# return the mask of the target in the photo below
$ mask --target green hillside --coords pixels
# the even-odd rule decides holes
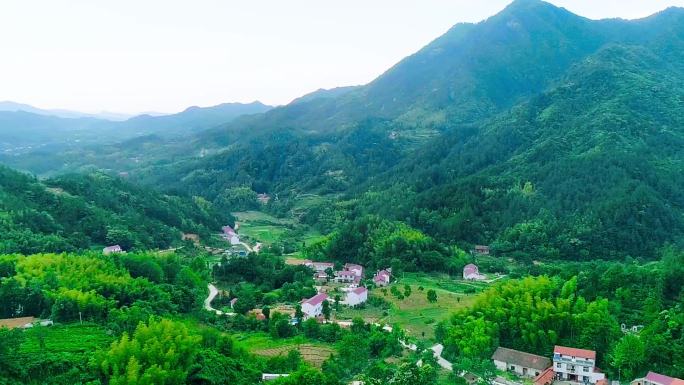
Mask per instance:
[[[102,174],[80,175],[67,175],[41,182],[32,177],[0,166],[0,228],[3,234],[0,244],[0,253],[15,253],[60,252],[101,247],[105,245],[119,244],[125,249],[138,248],[143,249],[164,248],[180,243],[181,232],[198,233],[207,239],[212,231],[219,231],[221,226],[231,219],[215,213],[210,204],[199,199],[195,201],[161,194]]]

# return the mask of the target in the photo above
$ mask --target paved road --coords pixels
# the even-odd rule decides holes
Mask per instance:
[[[236,314],[234,313],[225,313],[219,310],[212,307],[211,303],[213,300],[218,294],[218,290],[213,284],[209,283],[208,285],[209,293],[208,297],[206,298],[204,302],[204,306],[205,310],[212,312],[214,312],[218,315],[222,315],[233,316]]]
[[[432,352],[433,350],[433,355],[437,361],[438,365],[445,369],[449,371],[453,371],[453,367],[452,363],[448,361],[441,356],[444,348],[442,344],[437,344],[431,347]],[[403,346],[409,349],[415,351],[417,346],[413,345],[407,345],[405,342],[401,341],[400,342]],[[419,360],[417,363],[418,367],[422,365],[422,360]]]

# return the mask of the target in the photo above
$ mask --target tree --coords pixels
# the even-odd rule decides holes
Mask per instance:
[[[168,320],[150,321],[148,325],[140,324],[131,338],[125,332],[120,340],[113,343],[109,350],[98,352],[95,356],[95,362],[102,375],[112,385],[162,384],[171,385],[178,385],[185,384],[190,368],[194,363],[202,340],[201,336],[191,334],[185,324]]]
[[[330,303],[326,300],[327,301],[323,301],[322,308],[322,312],[326,320],[329,320],[330,318],[332,309],[331,308]]]
[[[631,333],[623,336],[614,347],[610,355],[611,365],[619,370],[619,378],[634,378],[641,368],[645,361],[645,345],[639,336]]]
[[[302,325],[301,324],[304,318],[304,315],[300,304],[297,304],[295,308],[295,317],[298,321],[298,324]]]
[[[433,289],[428,289],[426,293],[426,295],[428,302],[433,303],[437,302],[437,294],[435,290]]]
[[[270,317],[270,310],[269,306],[263,306],[262,309],[262,313],[266,319],[269,319]]]
[[[411,286],[407,284],[405,284],[404,287],[404,297],[410,297],[410,296],[412,292]]]

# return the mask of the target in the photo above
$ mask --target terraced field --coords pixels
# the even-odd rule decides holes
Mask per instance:
[[[251,352],[257,355],[271,357],[281,355],[285,355],[292,350],[299,350],[303,360],[317,367],[321,367],[323,362],[331,356],[335,351],[331,348],[319,345],[307,344],[303,344],[301,345],[287,345],[275,348],[256,350]]]

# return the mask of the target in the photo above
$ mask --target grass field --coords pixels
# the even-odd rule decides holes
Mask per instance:
[[[239,225],[238,233],[247,237],[256,242],[260,242],[269,245],[282,240],[287,237],[295,238],[297,243],[305,242],[306,246],[322,238],[321,234],[305,225],[299,224],[292,219],[277,218],[265,213],[257,211],[234,212],[233,214],[236,218]]]
[[[334,353],[334,349],[325,344],[312,342],[301,336],[274,340],[268,334],[262,333],[251,333],[235,335],[236,340],[252,353],[258,355],[267,357],[281,355],[285,355],[291,350],[297,350],[301,353],[303,360],[315,366],[320,367],[324,361]]]
[[[479,292],[486,288],[488,284],[483,282],[467,281],[450,277],[446,274],[407,273],[405,273],[399,280],[402,285],[407,284],[411,285],[422,286],[427,289],[429,288],[438,289],[453,293],[458,293],[471,294],[474,292]]]
[[[392,295],[388,287],[386,296],[380,289],[374,289],[371,295],[381,297],[392,304],[391,308],[388,312],[388,316],[381,318],[384,322],[392,324],[396,323],[406,330],[411,336],[421,339],[434,339],[434,328],[437,322],[447,319],[454,311],[471,305],[474,301],[476,294],[487,287],[487,283],[475,282],[468,282],[452,278],[445,274],[405,273],[395,284],[400,292],[404,293],[404,285],[410,285],[412,294],[407,298],[399,299]],[[435,289],[438,299],[436,303],[428,303],[426,292],[430,289]],[[422,292],[418,287],[423,287]]]
[[[20,354],[55,353],[61,352],[72,353],[83,353],[92,352],[98,348],[107,346],[115,339],[108,335],[104,327],[86,323],[82,325],[78,324],[56,325],[48,327],[35,327],[25,331],[25,339],[20,349]],[[40,336],[43,332],[44,342],[45,349],[40,348]]]

